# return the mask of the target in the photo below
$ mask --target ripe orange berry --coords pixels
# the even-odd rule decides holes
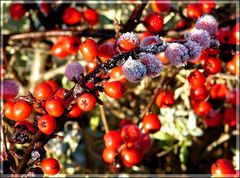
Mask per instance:
[[[125,91],[125,87],[123,83],[119,81],[111,81],[113,82],[109,82],[104,85],[104,90],[107,95],[111,97],[117,99],[121,99],[119,98],[123,97]]]

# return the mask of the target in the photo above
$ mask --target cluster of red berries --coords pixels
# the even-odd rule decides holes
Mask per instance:
[[[160,130],[161,126],[160,120],[156,114],[146,114],[142,121],[143,134],[137,125],[132,123],[130,120],[122,120],[119,125],[120,130],[112,130],[104,135],[104,142],[106,147],[103,151],[102,155],[103,159],[106,163],[111,164],[110,168],[114,168],[115,171],[122,167],[121,163],[128,167],[132,167],[142,161],[144,154],[150,149],[152,144],[152,140],[149,134],[158,132]]]
[[[191,72],[187,79],[191,88],[190,91],[190,97],[193,110],[198,114],[209,127],[214,127],[220,124],[223,118],[223,122],[231,126],[236,126],[236,98],[238,90],[231,90],[227,87],[226,83],[212,83],[211,75],[214,75],[220,72],[222,69],[221,65],[222,61],[218,58],[205,55],[205,60],[203,65],[204,73],[200,72],[200,70],[195,70]],[[223,114],[218,110],[219,105],[215,106],[214,101],[225,101],[229,104],[222,109]]]
[[[82,12],[80,12],[77,8],[73,7],[67,7],[64,11],[62,18],[63,22],[68,25],[75,25],[79,24],[82,20],[82,19],[88,24],[92,26],[96,25],[99,21],[99,16],[95,9],[87,9]]]
[[[209,14],[213,10],[216,5],[216,4],[215,0],[207,1],[208,2],[203,2],[203,0],[198,0],[198,2],[196,3],[187,5],[186,9],[186,13],[189,18],[197,19],[198,18],[203,15],[203,13]]]

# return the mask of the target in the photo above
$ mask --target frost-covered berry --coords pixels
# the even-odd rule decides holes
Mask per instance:
[[[210,45],[210,41],[211,39],[209,34],[206,30],[198,29],[194,29],[194,30],[186,35],[186,38],[189,40],[194,41],[200,44],[204,50],[205,49],[208,48]]]
[[[130,57],[124,64],[122,67],[122,70],[124,75],[129,82],[136,83],[140,82],[145,76],[147,71],[146,67],[140,62],[135,60],[134,60]]]
[[[145,66],[147,71],[146,74],[148,76],[153,78],[159,76],[161,69],[162,71],[163,66],[162,62],[156,57],[157,56],[149,53],[145,54],[142,54],[140,57],[140,62]]]
[[[10,100],[16,97],[19,91],[19,85],[16,81],[12,80],[5,80],[1,82],[1,86],[3,87],[3,99],[8,100]]]
[[[77,62],[71,62],[73,63],[69,63],[66,67],[65,74],[68,80],[73,81],[78,80],[80,79],[80,75],[84,72],[84,70],[82,66],[82,65]]]
[[[195,24],[197,29],[200,29],[205,30],[211,35],[215,35],[218,29],[218,24],[216,20],[213,16],[209,15],[205,15],[201,17],[197,20],[196,24]]]
[[[166,49],[165,54],[165,55],[169,60],[170,63],[177,67],[184,66],[187,62],[187,61],[190,57],[189,58],[188,50],[184,45],[177,43],[171,43],[171,45],[170,43]]]
[[[194,41],[189,40],[183,45],[190,51],[188,52],[190,57],[189,60],[189,61],[193,61],[198,59],[200,57],[202,50],[202,46],[198,43]]]
[[[132,32],[130,32],[132,33],[128,32],[123,34],[118,38],[117,43],[117,45],[124,51],[129,51],[135,48],[139,43],[139,41],[136,35]]]
[[[147,37],[146,37],[141,41],[140,46],[141,48],[148,47],[150,45],[156,44],[162,42],[162,39],[158,36],[149,36]]]

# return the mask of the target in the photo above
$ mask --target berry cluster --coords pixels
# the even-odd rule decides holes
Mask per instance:
[[[103,160],[110,165],[111,170],[115,172],[121,170],[122,166],[123,168],[122,162],[126,167],[131,167],[137,164],[143,160],[144,154],[151,148],[152,144],[152,140],[150,134],[158,132],[160,130],[161,126],[160,120],[156,114],[146,114],[142,121],[142,132],[136,124],[134,124],[129,120],[122,120],[119,125],[120,130],[112,130],[105,134],[104,137],[105,148],[102,154]]]

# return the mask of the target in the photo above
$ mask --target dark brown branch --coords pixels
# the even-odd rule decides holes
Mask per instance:
[[[143,11],[147,4],[147,2],[142,2],[144,3],[137,4],[135,8],[130,17],[123,27],[121,31],[123,33],[133,31],[140,22],[141,14],[142,16]]]
[[[33,39],[43,39],[47,37],[60,36],[68,35],[66,36],[73,35],[89,37],[100,37],[109,38],[114,37],[115,33],[114,30],[100,30],[86,29],[84,30],[57,30],[39,31],[27,32],[19,34],[16,34],[6,35],[3,37],[7,40],[14,40]]]

